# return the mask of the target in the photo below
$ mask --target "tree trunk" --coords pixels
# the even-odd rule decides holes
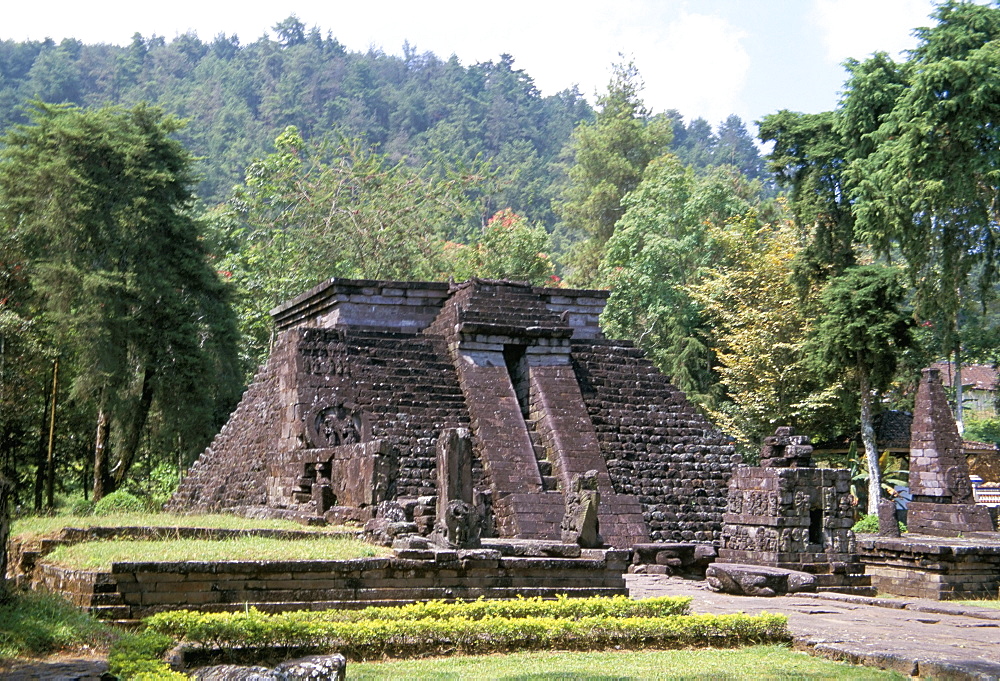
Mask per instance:
[[[153,382],[154,370],[148,366],[143,373],[142,383],[139,402],[127,430],[126,436],[118,449],[118,459],[112,472],[116,488],[123,484],[134,461],[143,430],[146,423],[153,399]]]
[[[46,474],[46,486],[47,508],[51,509],[54,508],[54,493],[55,471],[54,451],[58,386],[59,358],[54,359],[51,399],[50,419],[48,433],[48,440]]]
[[[868,373],[861,369],[859,378],[861,398],[861,434],[866,456],[869,474],[867,514],[872,515],[877,515],[879,502],[881,498],[881,472],[873,425],[872,410],[872,397]]]
[[[114,484],[108,470],[108,461],[107,454],[110,426],[110,418],[105,408],[101,407],[98,412],[94,451],[93,494],[92,499],[95,503],[114,490]]]
[[[33,507],[36,512],[41,512],[44,498],[44,490],[46,475],[46,439],[47,431],[46,427],[49,421],[49,408],[50,400],[48,394],[43,394],[43,413],[41,423],[39,426],[39,434],[36,455],[36,460],[33,495]]]
[[[10,524],[10,514],[9,510],[11,494],[13,486],[7,478],[0,471],[0,602],[7,601],[9,593],[7,586],[6,577],[8,558],[8,543]]]
[[[960,435],[964,434],[964,410],[963,408],[964,394],[962,382],[962,368],[960,350],[960,343],[956,340],[954,352],[954,364],[955,368],[953,382],[955,389],[955,419],[957,428]]]

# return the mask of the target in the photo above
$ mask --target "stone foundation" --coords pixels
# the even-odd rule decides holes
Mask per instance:
[[[863,536],[856,540],[857,551],[878,593],[938,600],[996,599],[1000,588],[1000,537],[967,539],[908,536],[898,538]]]
[[[415,601],[496,598],[615,595],[627,593],[624,576],[630,553],[616,550],[582,550],[576,546],[546,545],[537,551],[522,543],[504,551],[491,548],[463,551],[399,551],[395,557],[332,561],[229,561],[223,562],[115,563],[109,571],[73,570],[43,563],[36,568],[34,588],[65,594],[73,603],[105,620],[132,622],[157,612],[182,609],[205,611],[241,611],[250,606],[269,612],[339,608],[357,609],[379,605],[404,605]],[[578,557],[558,557],[547,552]]]

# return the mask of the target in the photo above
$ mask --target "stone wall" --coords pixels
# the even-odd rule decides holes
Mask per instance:
[[[297,328],[282,334],[280,342],[221,433],[191,469],[167,508],[176,511],[244,511],[269,507],[307,515],[321,515],[312,500],[295,496],[295,475],[288,466],[302,465],[301,478],[310,476],[306,464],[331,459],[326,449],[379,439],[389,447],[396,477],[385,487],[386,498],[409,497],[435,494],[435,442],[442,429],[468,426],[468,416],[454,370],[439,339],[402,333],[368,332],[363,330]],[[478,464],[474,469],[480,478],[483,470]],[[280,471],[281,480],[268,480]],[[334,485],[344,485],[343,476]]]
[[[727,484],[739,459],[730,443],[642,353],[627,342],[596,339],[572,341],[572,364],[616,492],[635,495],[641,503],[652,540],[674,542],[719,540],[722,527],[722,516],[726,507]]]
[[[36,587],[66,595],[72,602],[106,620],[133,621],[164,610],[189,609],[210,612],[241,611],[251,606],[269,612],[306,609],[361,608],[376,605],[401,605],[418,601],[493,598],[614,595],[627,593],[623,575],[628,564],[629,552],[590,550],[577,557],[508,556],[493,548],[467,551],[402,552],[400,557],[368,558],[344,561],[255,561],[144,563],[115,563],[110,571],[85,571],[44,564],[36,570]],[[427,553],[418,559],[403,557],[402,553]]]

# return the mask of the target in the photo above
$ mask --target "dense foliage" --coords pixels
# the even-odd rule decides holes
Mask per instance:
[[[171,135],[179,125],[160,111],[141,105],[131,109],[85,109],[38,104],[29,125],[17,126],[7,132],[0,158],[0,219],[5,235],[17,245],[11,254],[26,283],[5,299],[12,311],[41,325],[34,342],[51,347],[51,354],[64,356],[70,398],[94,420],[94,497],[99,498],[125,483],[144,437],[180,454],[203,444],[236,398],[240,377],[236,359],[237,328],[225,289],[208,261],[200,226],[191,214],[190,155]]]

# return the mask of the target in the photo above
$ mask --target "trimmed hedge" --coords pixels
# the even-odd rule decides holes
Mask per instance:
[[[271,615],[252,609],[244,613],[162,613],[146,620],[150,630],[167,634],[205,648],[279,647],[337,651],[352,660],[422,655],[471,654],[555,648],[581,650],[621,647],[626,648],[700,646],[728,646],[785,641],[789,639],[786,617],[778,615],[670,615],[659,617],[584,616],[577,619],[538,616],[512,617],[486,616],[478,620],[466,617],[337,621],[318,613],[302,612]]]
[[[637,601],[624,596],[580,598],[559,597],[555,600],[547,600],[537,597],[506,600],[485,600],[448,602],[437,600],[402,606],[369,607],[360,610],[299,611],[266,615],[252,611],[245,613],[203,613],[184,610],[160,613],[146,619],[147,626],[156,631],[192,641],[221,637],[229,641],[237,640],[244,628],[270,627],[276,630],[307,626],[316,622],[346,622],[420,620],[424,619],[443,620],[461,618],[475,621],[490,618],[509,618],[544,617],[560,619],[579,619],[585,617],[658,617],[689,614],[691,597],[660,597]],[[266,624],[257,623],[261,616],[269,618]]]

